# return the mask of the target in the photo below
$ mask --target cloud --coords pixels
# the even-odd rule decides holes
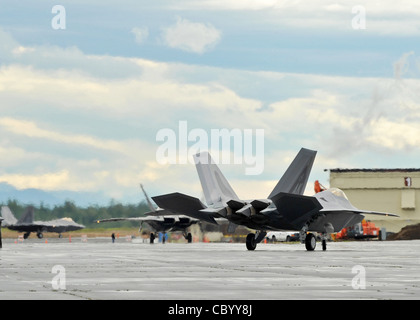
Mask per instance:
[[[188,121],[188,129],[201,128],[210,134],[210,129],[265,129],[265,172],[251,181],[242,168],[231,165],[222,169],[245,198],[249,196],[245,186],[258,186],[262,197],[267,195],[301,146],[319,150],[315,170],[319,175],[323,168],[342,165],[357,166],[368,158],[377,158],[378,149],[396,153],[403,149],[416,153],[420,143],[418,124],[420,120],[419,89],[420,79],[403,77],[411,74],[419,60],[411,51],[389,66],[390,74],[394,65],[395,78],[369,78],[319,75],[315,74],[248,71],[174,63],[168,63],[129,57],[87,54],[76,48],[64,48],[44,46],[25,47],[3,34],[10,44],[6,51],[14,63],[4,63],[0,69],[0,153],[10,155],[9,159],[0,159],[0,179],[20,188],[35,187],[61,190],[102,191],[106,194],[123,198],[127,194],[138,193],[138,182],[156,186],[151,194],[178,191],[200,196],[200,185],[193,165],[161,165],[156,162],[156,151],[159,145],[155,138],[158,130],[168,127],[176,131],[180,120]],[[177,24],[182,25],[186,20],[179,18]]]
[[[221,39],[221,31],[215,28],[213,25],[194,22],[178,17],[175,25],[163,29],[162,36],[164,42],[167,46],[189,52],[201,54],[213,48]]]
[[[71,187],[69,185],[69,181],[70,175],[68,171],[64,170],[59,172],[36,175],[12,174],[8,174],[0,175],[0,182],[6,182],[12,185],[18,189],[22,189],[33,188],[45,190],[56,190],[61,188],[66,185],[68,191]]]
[[[22,135],[32,138],[37,138],[46,139],[61,143],[81,145],[94,148],[128,154],[131,152],[131,148],[116,141],[99,139],[85,135],[63,134],[61,133],[43,129],[38,127],[34,122],[21,120],[10,118],[0,118],[0,125],[6,130],[15,134]]]
[[[269,11],[262,24],[298,30],[320,30],[334,33],[348,31],[369,34],[403,37],[420,35],[420,4],[414,0],[405,1],[404,4],[389,0],[377,2],[366,2],[362,5],[366,10],[366,30],[352,30],[352,19],[359,13],[352,13],[352,8],[361,4],[351,0],[342,0],[338,3],[327,0],[315,0],[304,2],[300,0],[246,0],[242,1],[230,0],[204,0],[200,1],[186,1],[172,5],[179,10],[202,10],[225,11],[237,11],[260,24],[260,20],[254,20],[252,15],[257,11]]]
[[[136,43],[140,44],[144,43],[147,39],[149,35],[149,30],[147,27],[141,28],[134,27],[130,32],[134,34]]]

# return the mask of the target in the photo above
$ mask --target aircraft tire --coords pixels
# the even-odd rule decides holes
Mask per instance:
[[[43,235],[40,231],[38,234],[37,232],[37,237],[40,239],[44,238],[43,237]]]
[[[308,252],[309,251],[314,251],[316,246],[316,238],[313,233],[308,233],[305,240],[305,246]]]
[[[192,243],[192,234],[190,233],[188,233],[187,238],[188,243]]]
[[[247,235],[246,241],[246,245],[247,249],[251,251],[256,249],[256,246],[257,244],[255,240],[255,235],[252,233],[251,233]]]
[[[155,236],[152,232],[150,235],[150,244],[153,244],[154,242]]]
[[[322,241],[322,250],[325,251],[326,251],[327,247],[327,242],[324,238]]]

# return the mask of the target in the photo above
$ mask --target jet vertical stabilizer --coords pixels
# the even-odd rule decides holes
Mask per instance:
[[[150,199],[147,194],[145,190],[144,189],[142,184],[140,184],[140,186],[145,197],[147,203],[149,207],[152,212],[156,212],[156,210],[150,200]]]
[[[17,222],[17,220],[11,211],[9,207],[5,206],[2,206],[1,211],[1,216],[2,216],[4,220],[2,225],[5,227],[16,224]]]
[[[303,194],[311,171],[315,157],[317,152],[309,149],[301,148],[301,149],[282,177],[277,184],[268,197],[270,199],[281,192],[301,195]]]
[[[194,155],[194,159],[199,177],[202,187],[206,201],[208,206],[211,206],[216,208],[226,206],[226,203],[230,200],[240,200],[218,167],[213,160],[208,152],[202,152]]]
[[[25,213],[22,216],[18,221],[17,223],[18,225],[23,224],[32,224],[34,221],[34,207],[30,206],[26,209]]]

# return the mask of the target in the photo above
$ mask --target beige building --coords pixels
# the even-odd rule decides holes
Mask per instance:
[[[374,222],[378,227],[385,227],[387,231],[398,232],[403,226],[420,223],[420,169],[330,169],[330,187],[335,187],[343,190],[352,204],[359,209],[377,211],[398,214],[400,218],[390,217],[385,217],[372,215],[366,216],[367,219]]]

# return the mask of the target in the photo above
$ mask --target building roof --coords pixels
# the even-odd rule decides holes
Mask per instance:
[[[420,172],[420,168],[404,168],[384,169],[375,168],[371,169],[345,169],[338,168],[334,169],[326,169],[325,171],[329,170],[331,172],[341,173],[350,172]]]

